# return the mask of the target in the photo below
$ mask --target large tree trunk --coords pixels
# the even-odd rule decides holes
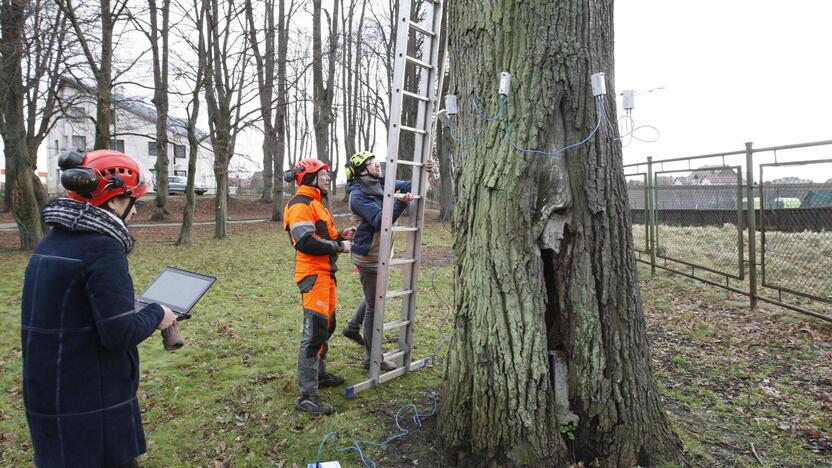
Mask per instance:
[[[602,127],[587,143],[553,157],[523,153],[512,148],[502,128],[492,127],[477,141],[460,147],[458,162],[462,168],[455,215],[456,293],[455,328],[449,352],[439,429],[444,440],[464,466],[568,466],[571,451],[579,462],[598,460],[602,466],[645,466],[677,459],[679,443],[661,409],[650,357],[632,243],[620,144]],[[514,78],[504,117],[518,146],[552,152],[583,139],[598,125],[596,103],[588,86],[591,72],[607,73],[609,107],[614,109],[613,0],[518,0],[488,4],[472,0],[451,2],[451,55],[456,93],[464,99],[477,95],[490,114],[495,113],[498,73],[507,69]],[[460,119],[478,119],[470,113],[462,113]],[[550,354],[557,363],[550,367]]]
[[[11,185],[9,204],[18,228],[21,249],[32,250],[43,236],[39,213],[39,208],[33,180],[34,165],[28,153],[27,138],[23,109],[22,62],[22,41],[27,5],[26,0],[3,0],[0,10],[0,28],[2,32],[0,39],[0,80],[3,84],[0,88],[0,105],[2,113],[1,128],[6,158],[11,163],[6,166],[6,183]]]
[[[152,220],[166,220],[169,213],[167,208],[168,194],[168,176],[169,166],[168,149],[169,145],[168,132],[168,66],[169,20],[170,0],[162,0],[162,28],[158,28],[158,11],[155,0],[147,0],[150,7],[150,20],[151,30],[150,39],[153,58],[153,70],[155,87],[153,101],[157,112],[156,125],[156,139],[157,159],[155,164],[156,174],[156,191],[154,203],[155,209],[151,217]]]
[[[440,182],[439,191],[439,201],[440,205],[439,218],[442,220],[447,220],[451,217],[453,210],[454,197],[452,164],[454,147],[453,141],[450,137],[448,128],[437,121],[436,135],[437,157],[439,165],[439,178]]]

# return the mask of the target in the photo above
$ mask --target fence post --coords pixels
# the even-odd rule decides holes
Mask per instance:
[[[757,307],[757,267],[756,244],[756,204],[754,198],[753,156],[752,147],[752,142],[746,142],[746,169],[747,197],[746,207],[748,219],[747,225],[748,229],[749,276],[750,304],[751,310]]]
[[[656,237],[654,232],[655,224],[654,214],[653,181],[652,156],[647,156],[647,181],[646,185],[647,197],[647,227],[648,237],[647,241],[650,254],[651,275],[655,275],[656,269],[656,247],[655,243]]]

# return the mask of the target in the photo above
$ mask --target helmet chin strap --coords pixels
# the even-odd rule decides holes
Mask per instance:
[[[120,217],[126,224],[127,217],[135,205],[136,199],[131,197],[129,202],[126,208]]]

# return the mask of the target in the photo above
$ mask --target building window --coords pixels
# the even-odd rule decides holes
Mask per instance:
[[[175,176],[183,176],[183,177],[187,176],[187,171],[181,170],[175,170],[174,173]]]
[[[71,121],[76,122],[83,122],[87,115],[84,108],[79,106],[72,106],[67,111],[67,116]]]
[[[156,143],[155,141],[152,141],[148,142],[148,155],[154,157],[158,156],[157,155],[157,150]]]
[[[72,135],[72,147],[80,149],[86,151],[87,146],[86,143],[86,137],[81,135]]]
[[[185,146],[183,145],[178,145],[174,144],[173,146],[174,160],[174,164],[176,163],[176,159],[180,158],[183,159],[185,158]]]
[[[110,140],[110,144],[109,145],[110,149],[124,153],[124,140],[120,139],[112,139],[114,140]]]

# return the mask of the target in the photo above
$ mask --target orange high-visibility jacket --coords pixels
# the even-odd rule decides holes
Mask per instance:
[[[284,207],[284,226],[296,250],[295,281],[299,281],[305,276],[312,274],[335,273],[337,256],[343,249],[339,234],[335,228],[333,220],[328,210],[321,202],[321,193],[319,189],[303,184]]]

